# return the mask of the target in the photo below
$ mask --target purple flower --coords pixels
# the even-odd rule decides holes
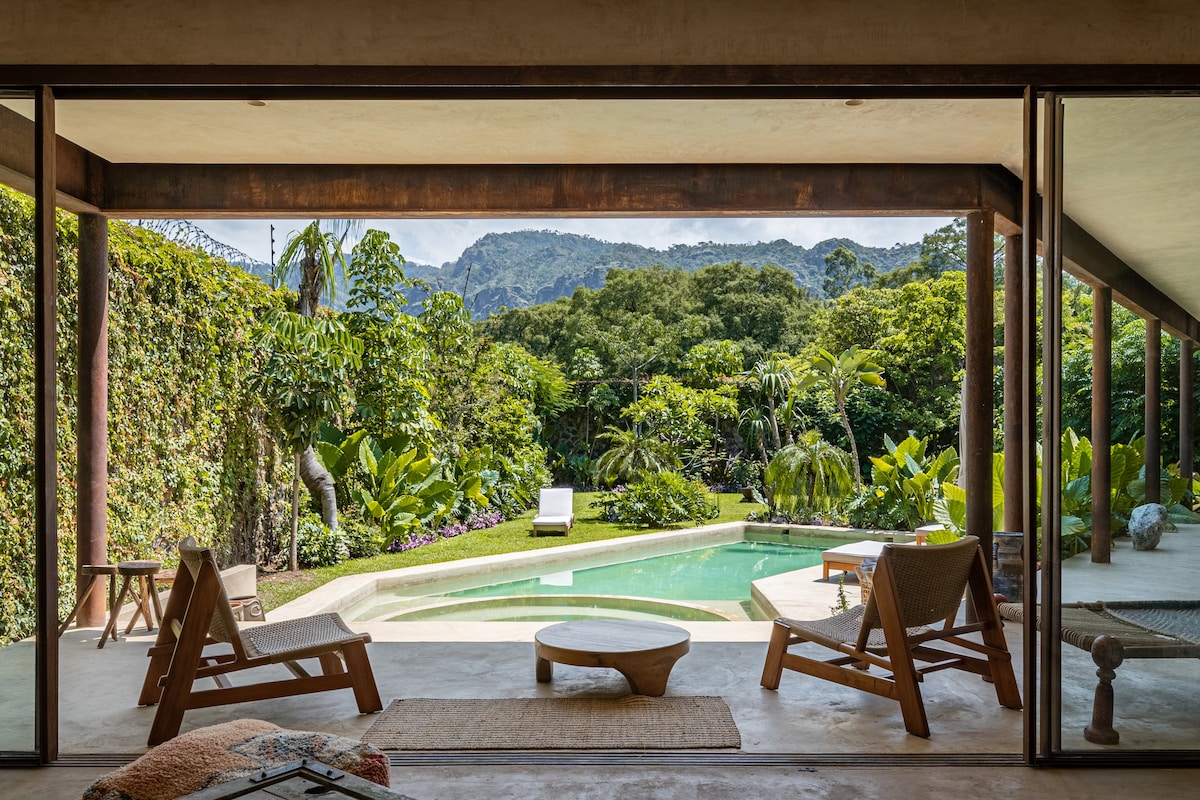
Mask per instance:
[[[399,538],[392,542],[388,549],[389,552],[404,552],[437,541],[437,534],[430,532],[416,534],[411,534],[407,537]]]

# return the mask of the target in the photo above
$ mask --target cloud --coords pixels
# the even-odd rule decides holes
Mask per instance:
[[[684,218],[624,219],[592,218],[405,220],[369,220],[367,226],[387,230],[408,260],[436,265],[456,260],[466,248],[488,233],[527,230],[552,230],[586,235],[606,241],[628,242],[663,250],[675,244],[695,244],[707,241],[726,243],[750,243],[783,239],[807,247],[830,238],[848,238],[865,245],[886,247],[899,243],[919,242],[922,236],[948,223],[948,218],[823,217],[819,218]],[[197,223],[213,237],[263,262],[271,261],[271,224],[274,228],[274,252],[277,257],[290,233],[302,229],[310,220],[282,219],[278,220],[204,220]]]

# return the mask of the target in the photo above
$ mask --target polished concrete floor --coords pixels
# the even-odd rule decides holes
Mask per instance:
[[[721,696],[728,704],[743,738],[740,750],[655,754],[516,753],[409,755],[394,760],[394,787],[415,798],[502,797],[609,797],[630,792],[649,797],[744,797],[780,790],[902,799],[947,791],[992,795],[1013,791],[1082,799],[1104,790],[1141,798],[1161,790],[1194,797],[1199,774],[1183,770],[1038,770],[1018,766],[1024,715],[997,705],[992,687],[975,677],[953,671],[931,674],[922,686],[933,733],[927,740],[905,734],[895,702],[789,672],[777,693],[758,686],[770,623],[693,623],[693,650],[674,667],[668,694]],[[567,695],[620,696],[629,690],[616,672],[556,665],[553,684],[535,683],[531,639],[539,623],[458,624],[374,623],[363,626],[376,638],[369,651],[383,697],[489,698]],[[96,776],[142,752],[155,709],[134,706],[153,634],[138,633],[97,650],[99,630],[70,630],[61,638],[61,763],[79,765],[0,772],[0,796],[74,797]],[[1200,749],[1195,661],[1128,661],[1116,677],[1116,723],[1123,741],[1111,750]],[[1200,527],[1167,534],[1158,550],[1139,554],[1120,543],[1109,566],[1072,558],[1063,568],[1064,599],[1194,597],[1200,557]],[[188,712],[183,730],[237,717],[258,717],[288,727],[360,736],[374,717],[357,715],[351,693],[343,691]],[[1105,750],[1084,741],[1080,732],[1090,719],[1095,667],[1087,654],[1064,646],[1061,745],[1067,751]],[[32,647],[25,643],[0,650],[0,673],[7,687],[0,695],[0,749],[18,749],[33,736],[23,723],[21,676],[31,674]],[[1007,630],[1020,681],[1023,631],[1011,624]]]

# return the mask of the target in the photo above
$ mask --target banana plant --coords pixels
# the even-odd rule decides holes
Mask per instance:
[[[955,448],[948,448],[932,458],[925,452],[930,438],[919,439],[911,435],[898,444],[885,434],[884,442],[887,452],[884,456],[872,457],[872,484],[867,490],[867,500],[886,510],[887,515],[911,530],[936,518],[935,502],[944,486],[952,485],[958,474],[960,460]]]

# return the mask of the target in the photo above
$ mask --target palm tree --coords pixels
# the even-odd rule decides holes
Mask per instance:
[[[766,419],[762,409],[756,406],[751,406],[741,413],[739,421],[739,428],[746,433],[748,441],[756,444],[763,464],[768,461],[764,440],[767,426]]]
[[[596,460],[596,475],[599,480],[610,483],[618,479],[630,480],[643,473],[654,473],[678,468],[681,462],[673,449],[655,435],[644,433],[636,429],[626,430],[611,425],[606,427],[606,432],[596,437],[608,439],[611,447]]]
[[[835,501],[845,496],[850,490],[849,454],[824,440],[818,431],[807,431],[800,435],[796,442],[779,450],[764,471],[764,483],[772,489],[772,502],[788,514],[800,507],[813,511],[825,511],[832,507]]]
[[[773,354],[770,358],[756,362],[750,373],[750,378],[767,403],[767,420],[772,436],[774,449],[779,449],[782,444],[776,412],[777,402],[787,397],[794,382],[794,375],[792,370],[780,356]],[[790,426],[787,430],[790,444]]]
[[[327,294],[331,300],[335,297],[338,265],[344,274],[347,269],[343,246],[347,237],[361,229],[362,220],[335,220],[326,222],[327,229],[323,230],[321,221],[314,221],[298,233],[289,236],[273,274],[274,280],[285,287],[295,273],[299,278],[297,311],[302,317],[315,318],[322,296]],[[296,544],[299,499],[298,480],[302,480],[309,492],[321,502],[323,523],[331,529],[337,529],[338,513],[334,478],[317,458],[311,444],[295,455],[295,474],[293,483],[290,569],[296,570]]]
[[[809,371],[800,383],[800,388],[822,386],[830,391],[850,443],[855,487],[856,491],[861,491],[861,471],[856,443],[846,410],[847,397],[856,385],[861,384],[882,388],[887,384],[881,374],[883,368],[872,361],[875,352],[852,346],[836,357],[826,350],[820,349],[809,365]]]
[[[314,221],[298,233],[289,236],[273,274],[276,281],[285,287],[294,274],[299,277],[297,311],[303,316],[314,317],[323,295],[328,294],[331,301],[336,293],[337,269],[340,265],[343,275],[347,268],[343,247],[348,236],[358,233],[362,226],[362,220],[335,220],[326,222],[323,230],[321,221]]]

